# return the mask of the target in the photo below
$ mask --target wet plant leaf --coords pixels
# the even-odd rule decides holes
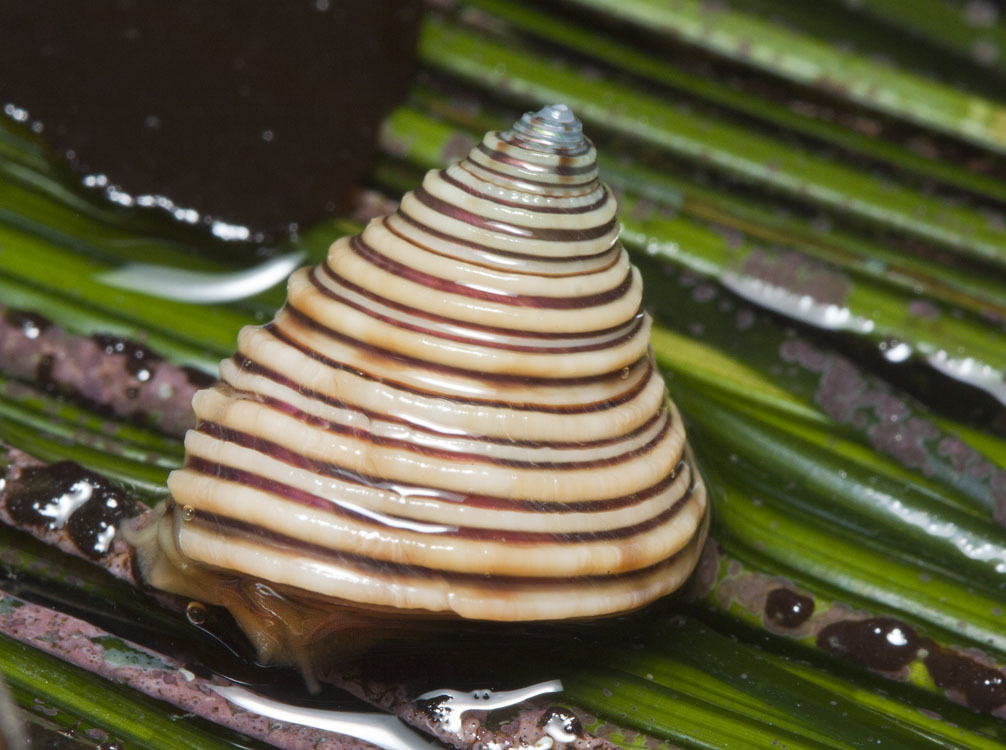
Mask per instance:
[[[881,0],[853,7],[831,0],[815,7],[769,0],[736,3],[568,0],[538,5],[510,0],[436,3],[423,30],[424,70],[409,99],[384,123],[382,159],[367,183],[389,201],[518,113],[559,99],[574,108],[597,143],[602,173],[621,201],[624,243],[645,276],[648,309],[656,316],[652,346],[692,433],[715,502],[713,538],[692,590],[698,601],[675,600],[647,613],[649,630],[627,631],[624,645],[597,649],[565,674],[565,702],[590,716],[584,723],[621,747],[930,747],[991,749],[1006,739],[994,681],[1006,676],[1004,571],[1006,503],[1005,385],[1006,249],[1004,168],[1006,97],[993,61],[967,61],[982,40],[997,44],[1001,25],[951,23],[981,4]],[[162,220],[106,203],[71,182],[37,137],[5,120],[0,123],[0,306],[40,313],[69,336],[116,335],[144,344],[171,364],[214,373],[242,326],[264,323],[284,298],[281,288],[232,302],[200,306],[109,287],[99,275],[134,262],[228,274],[256,264]],[[181,462],[182,427],[92,401],[0,361],[0,443],[47,461],[71,460],[120,482],[145,503],[157,500],[169,471]],[[0,671],[24,711],[45,707],[51,726],[100,730],[132,747],[261,747],[206,722],[177,719],[169,708],[0,636]],[[123,650],[130,626],[183,645],[212,637],[104,572],[3,527],[0,531],[4,587],[102,621],[110,650]],[[898,670],[882,670],[825,628],[841,624],[857,634],[865,621],[918,646]],[[359,230],[366,215],[321,222],[265,256],[300,249],[315,263],[337,236]],[[939,81],[925,64],[953,50]],[[886,61],[870,56],[890,31]],[[988,684],[956,680],[947,664]]]

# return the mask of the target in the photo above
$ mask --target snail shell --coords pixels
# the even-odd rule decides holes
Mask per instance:
[[[618,241],[616,201],[597,175],[594,148],[567,107],[558,104],[524,116],[509,132],[490,132],[461,162],[429,174],[392,215],[372,221],[360,235],[335,241],[325,262],[290,277],[287,303],[270,324],[241,330],[237,354],[221,363],[219,383],[193,398],[199,425],[186,436],[186,464],[168,480],[172,499],[140,550],[145,576],[156,587],[229,606],[265,653],[283,652],[262,633],[248,595],[236,596],[224,580],[254,582],[254,590],[314,607],[310,639],[339,627],[318,624],[354,612],[437,615],[500,621],[551,620],[599,616],[637,608],[677,588],[693,568],[706,528],[706,491],[686,452],[685,431],[647,347],[651,320],[643,311],[641,278]]]

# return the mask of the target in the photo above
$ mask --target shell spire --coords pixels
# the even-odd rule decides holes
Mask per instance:
[[[503,139],[518,142],[526,148],[547,153],[564,154],[568,155],[585,153],[591,144],[583,134],[582,124],[565,104],[554,104],[542,108],[536,113],[527,113],[508,131],[503,135]]]
[[[266,654],[284,651],[275,644],[307,631],[315,642],[361,616],[407,619],[410,615],[516,621],[592,617],[637,608],[679,587],[696,563],[707,523],[705,490],[686,449],[684,428],[648,349],[651,321],[642,308],[642,280],[618,241],[617,202],[598,177],[595,150],[570,110],[560,103],[523,116],[509,131],[487,133],[462,161],[428,173],[393,214],[372,221],[361,234],[334,242],[324,263],[292,274],[286,305],[269,324],[240,331],[237,354],[221,363],[219,383],[193,398],[199,425],[186,436],[186,464],[169,478],[172,499],[141,555],[145,575],[155,586],[228,606]],[[251,605],[264,589],[295,604],[287,612],[312,612],[312,626],[275,623],[276,601]],[[245,595],[234,596],[234,580],[244,581]]]

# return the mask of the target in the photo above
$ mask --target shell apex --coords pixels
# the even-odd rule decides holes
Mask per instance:
[[[583,152],[590,147],[589,141],[584,134],[582,124],[567,105],[559,103],[545,106],[536,112],[526,112],[503,136],[505,140],[508,135],[518,140],[528,148],[546,153],[566,154]]]

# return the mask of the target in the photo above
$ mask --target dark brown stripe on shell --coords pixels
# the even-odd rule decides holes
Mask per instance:
[[[615,466],[649,453],[665,437],[672,425],[669,412],[665,407],[654,414],[642,428],[637,428],[633,433],[650,426],[658,419],[666,417],[663,427],[647,443],[617,455],[580,461],[545,461],[541,462],[499,458],[465,451],[453,451],[421,445],[401,439],[384,437],[351,426],[338,424],[317,416],[301,411],[290,405],[275,399],[269,399],[264,405],[299,421],[333,434],[347,436],[377,446],[392,448],[438,459],[460,463],[479,463],[518,469],[556,471],[571,471]],[[231,429],[212,422],[202,421],[197,429],[202,433],[216,426],[225,429]],[[632,438],[622,435],[622,441]]]
[[[415,491],[416,496],[432,496],[472,507],[530,512],[587,512],[617,509],[639,503],[665,489],[674,480],[679,469],[677,467],[671,474],[652,486],[627,495],[606,499],[568,503],[541,501],[519,500],[494,496],[459,493],[441,488],[408,486],[409,491]],[[330,477],[340,481],[391,492],[400,492],[405,483],[359,473],[334,464],[309,458],[265,438],[210,422],[202,422],[195,430],[220,440],[244,447],[305,471]],[[678,460],[678,467],[682,466],[682,460]]]
[[[540,254],[522,253],[496,248],[452,235],[432,228],[412,217],[400,208],[394,215],[412,226],[441,240],[485,254],[514,259],[536,262],[563,263],[594,261],[610,253],[617,256],[621,249],[617,239],[606,249],[597,253],[573,256],[544,257]],[[402,239],[424,249],[431,249],[414,238],[397,231],[385,218],[382,223],[391,232]],[[524,272],[530,275],[548,275],[535,273],[532,265],[531,270]],[[579,272],[572,272],[564,276],[576,276]],[[507,267],[510,272],[519,272]]]
[[[534,346],[479,339],[457,334],[453,334],[424,327],[382,314],[376,310],[350,300],[319,283],[313,272],[310,277],[312,284],[321,294],[334,301],[347,306],[367,316],[403,330],[412,331],[433,338],[447,340],[469,345],[514,352],[549,354],[566,354],[607,349],[617,346],[633,338],[642,326],[643,318],[639,315],[629,330],[616,338],[606,339],[587,344],[564,346]],[[389,300],[371,295],[371,299],[381,303],[395,305]],[[529,332],[525,337],[532,337]]]
[[[197,512],[197,516],[186,524],[201,524],[216,535],[265,543],[274,552],[285,550],[298,555],[308,555],[330,564],[334,563],[369,574],[397,578],[442,579],[476,584],[488,588],[503,588],[511,586],[518,588],[551,587],[595,581],[599,583],[615,580],[629,581],[637,577],[644,577],[674,563],[679,556],[690,548],[688,542],[667,558],[649,566],[621,573],[575,577],[559,576],[528,577],[447,571],[374,559],[301,541],[235,519]]]
[[[421,310],[378,295],[340,276],[325,263],[312,269],[312,282],[324,291],[314,277],[314,273],[321,272],[334,282],[366,298],[411,315],[447,325],[453,325],[469,329],[508,336],[541,339],[572,339],[598,337],[614,334],[630,325],[629,321],[619,325],[594,331],[565,333],[537,332],[478,324],[467,321],[462,321]],[[641,321],[645,315],[641,305],[632,320]],[[479,340],[472,340],[474,344]]]
[[[597,167],[594,163],[578,166],[561,164],[553,165],[547,165],[526,161],[500,150],[490,148],[483,143],[478,143],[477,150],[491,159],[517,168],[521,170],[538,174],[552,174],[566,176],[593,174],[597,174]]]
[[[593,532],[554,533],[520,531],[479,527],[451,527],[447,530],[415,532],[423,534],[434,534],[438,537],[447,537],[516,544],[545,543],[564,545],[624,539],[644,533],[667,522],[679,513],[692,497],[693,485],[657,515],[630,526]],[[197,473],[260,490],[297,504],[328,512],[334,515],[349,518],[363,526],[378,529],[393,527],[367,515],[339,505],[335,502],[276,481],[247,471],[193,457],[186,464],[186,468]],[[445,526],[433,522],[381,513],[393,522]],[[232,518],[197,510],[195,518],[236,521]],[[250,528],[262,528],[249,524]]]
[[[562,243],[598,239],[618,230],[618,218],[614,217],[603,224],[583,229],[545,228],[530,227],[487,218],[460,208],[430,194],[422,186],[412,190],[412,195],[421,203],[436,212],[453,219],[485,231],[495,232],[521,238],[542,241]]]
[[[334,369],[345,371],[374,382],[378,382],[403,391],[434,398],[446,398],[461,403],[555,414],[574,414],[600,411],[617,406],[634,398],[645,386],[649,376],[643,377],[636,385],[614,398],[570,406],[558,406],[512,402],[486,399],[476,399],[415,388],[389,378],[375,376],[360,369],[332,359],[297,341],[280,329],[275,321],[262,327],[266,332],[306,355]],[[331,330],[312,320],[288,303],[284,310],[299,323],[352,346],[395,361],[420,366],[426,369],[490,383],[504,383],[521,385],[564,386],[601,382],[614,377],[621,377],[621,371],[579,378],[541,378],[478,372],[434,364],[388,351],[356,340]],[[643,357],[647,364],[647,370],[652,371],[653,365],[648,357]]]
[[[599,383],[617,377],[621,380],[624,369],[598,375],[562,378],[537,377],[468,370],[426,361],[380,348],[334,331],[315,321],[288,303],[284,310],[285,314],[303,326],[348,345],[395,362],[485,383],[504,384],[522,386],[566,386]],[[262,327],[267,332],[310,357],[335,369],[347,371],[402,390],[437,398],[448,398],[456,402],[492,406],[517,410],[561,414],[571,414],[600,411],[617,406],[635,397],[645,386],[645,378],[616,397],[582,404],[559,406],[490,399],[467,398],[460,395],[416,388],[387,377],[379,377],[332,359],[293,338],[290,334],[280,328],[276,320]],[[632,368],[645,359],[649,370],[654,366],[645,355],[627,367]]]
[[[305,397],[325,404],[332,407],[351,409],[372,419],[405,425],[416,431],[449,439],[459,437],[470,440],[532,448],[551,448],[602,447],[634,436],[647,428],[662,413],[663,407],[642,425],[623,435],[591,441],[541,441],[521,440],[474,434],[459,435],[455,432],[444,432],[433,429],[427,425],[411,422],[404,418],[368,410],[344,400],[331,397],[302,385],[283,375],[239,353],[232,357],[236,365],[246,372],[269,379]],[[237,387],[225,379],[223,383],[234,392],[258,399],[268,404],[281,404],[300,413],[295,407],[277,399]]]
[[[495,204],[516,208],[536,213],[555,214],[563,215],[589,213],[596,210],[611,200],[606,187],[602,186],[602,196],[592,204],[573,208],[567,208],[531,205],[517,201],[510,201],[488,195],[457,179],[448,174],[446,170],[441,170],[439,176],[443,181],[464,192],[477,198],[485,200]]]
[[[384,228],[396,237],[427,253],[475,267],[519,275],[558,279],[588,276],[605,272],[620,260],[620,252],[612,252],[620,249],[617,242],[601,253],[587,258],[597,260],[609,252],[612,257],[603,264],[587,270],[579,269],[561,273],[543,271],[531,264],[520,268],[515,268],[508,265],[501,266],[498,259],[479,262],[471,258],[461,258],[457,255],[429,245],[396,229],[386,217],[381,221]],[[453,244],[465,246],[477,253],[483,255],[496,252],[493,248],[483,247],[471,242],[462,242],[445,234],[436,232],[399,212],[398,217],[416,227],[424,227],[424,231],[451,240]],[[541,262],[546,259],[539,255],[523,257]],[[499,256],[520,257],[520,254],[506,253],[495,253]],[[569,262],[570,258],[560,258],[564,262]]]
[[[589,153],[593,147],[592,142],[585,137],[580,146],[568,148],[558,147],[549,139],[537,139],[525,133],[517,133],[511,130],[504,132],[495,131],[495,135],[501,142],[517,148],[549,154],[554,154],[561,157],[574,158],[582,156]]]
[[[534,295],[508,295],[491,292],[463,285],[416,270],[383,255],[367,243],[359,235],[352,238],[350,246],[357,255],[386,272],[438,291],[508,305],[514,307],[525,307],[569,310],[595,307],[616,301],[625,295],[631,287],[633,279],[631,269],[619,285],[601,293],[574,297],[553,297]]]
[[[538,194],[545,194],[554,197],[575,197],[586,194],[595,189],[599,181],[596,175],[583,182],[559,182],[533,179],[508,173],[485,164],[467,158],[457,163],[458,167],[468,172],[482,181],[486,179],[475,172],[473,168],[500,178],[504,182],[502,186]]]

